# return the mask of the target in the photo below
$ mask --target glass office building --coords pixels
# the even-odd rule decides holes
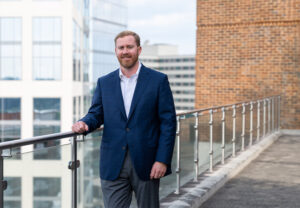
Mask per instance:
[[[97,78],[118,68],[118,63],[114,53],[114,35],[127,28],[127,0],[105,0],[13,0],[0,0],[0,138],[1,142],[60,132],[70,131],[72,124],[86,113],[89,106]],[[71,186],[70,171],[67,167],[70,160],[70,150],[69,139],[58,142],[46,142],[5,151],[4,176],[8,186],[4,193],[4,208],[70,208],[71,194],[69,190]],[[100,185],[97,156],[99,149],[99,141],[79,145],[78,150],[82,163],[79,169],[78,188],[78,208],[102,207],[103,203],[100,194]]]

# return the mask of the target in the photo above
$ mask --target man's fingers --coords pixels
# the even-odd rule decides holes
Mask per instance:
[[[157,162],[153,165],[150,175],[150,179],[158,179],[164,176],[166,171],[166,169],[165,165],[161,165],[161,164]]]
[[[155,176],[155,169],[156,168],[152,167],[150,175],[150,179],[153,179]]]
[[[80,121],[78,123],[77,121],[74,125],[73,123],[72,130],[72,131],[78,133],[82,133],[86,131],[88,131],[88,127],[84,122]]]

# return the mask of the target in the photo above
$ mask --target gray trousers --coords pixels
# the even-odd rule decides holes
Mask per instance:
[[[103,194],[103,197],[105,208],[126,208],[130,207],[131,202],[132,198],[132,192],[134,191],[137,200],[138,208],[159,208],[159,179],[155,179],[147,181],[140,180],[137,175],[132,164],[130,156],[129,151],[127,151],[123,166],[119,176],[115,181],[101,180],[101,186]]]

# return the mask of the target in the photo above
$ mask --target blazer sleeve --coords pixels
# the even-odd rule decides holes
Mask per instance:
[[[89,129],[85,134],[87,134],[91,132],[100,127],[103,123],[104,122],[103,109],[102,99],[100,82],[100,78],[99,77],[97,84],[93,97],[91,106],[89,109],[88,113],[81,119],[78,121],[82,121],[84,122],[88,125]]]
[[[175,140],[176,132],[176,115],[173,97],[172,94],[167,76],[165,75],[159,87],[158,106],[158,113],[160,125],[160,134],[156,156],[156,161],[162,162],[166,164],[171,164]]]

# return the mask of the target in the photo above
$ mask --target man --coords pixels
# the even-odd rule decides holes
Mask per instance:
[[[98,79],[97,86],[93,97],[92,104],[86,116],[72,126],[73,131],[79,133],[90,133],[104,123],[104,127],[100,155],[100,169],[101,185],[103,194],[104,202],[106,208],[124,208],[130,206],[133,190],[137,199],[137,203],[140,208],[154,208],[159,207],[159,179],[171,173],[171,162],[174,146],[176,127],[176,117],[173,99],[168,80],[166,75],[143,66],[138,59],[141,52],[140,39],[136,33],[129,31],[124,31],[117,35],[115,39],[115,52],[121,67],[113,72],[105,76]]]

